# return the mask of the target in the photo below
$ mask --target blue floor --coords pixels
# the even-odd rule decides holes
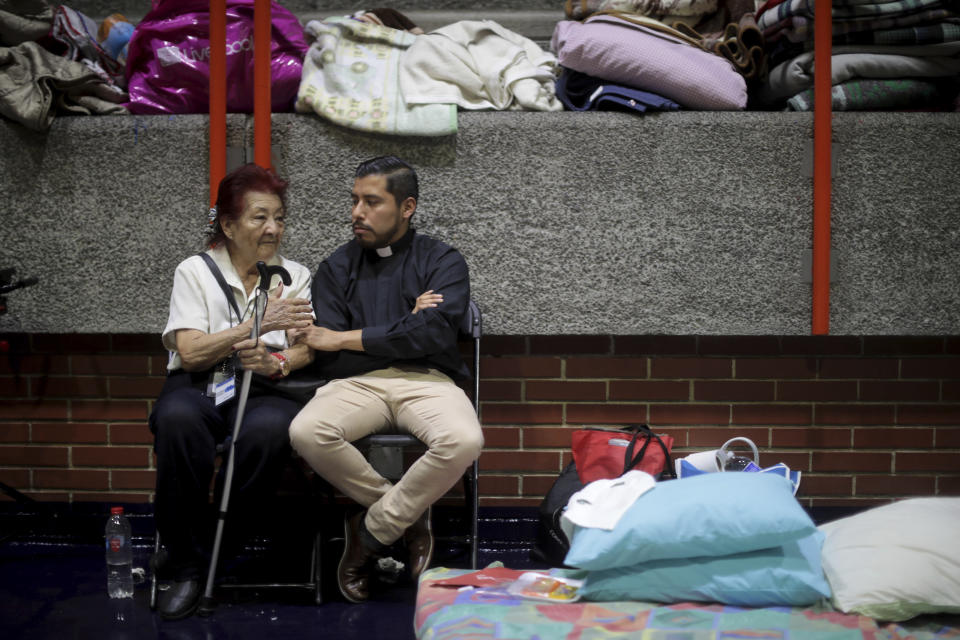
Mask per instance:
[[[130,514],[134,527],[134,567],[144,567],[147,579],[136,585],[134,599],[112,600],[106,595],[106,575],[101,535],[104,505],[67,506],[68,514],[48,511],[37,518],[0,510],[0,640],[91,639],[270,639],[303,638],[322,639],[405,640],[415,638],[413,620],[416,591],[413,584],[381,585],[370,602],[357,605],[344,602],[330,576],[325,583],[323,604],[316,605],[313,592],[305,589],[216,589],[217,606],[209,617],[194,616],[180,621],[163,621],[149,608],[149,559],[151,552],[152,517],[147,512]],[[500,513],[481,518],[481,566],[498,559],[510,566],[529,566],[528,545],[519,538],[528,538],[532,525],[529,518]],[[276,570],[283,559],[248,551],[252,557],[225,563],[217,581],[231,581],[230,575],[256,575],[264,565]],[[438,544],[434,565],[465,566],[463,554]],[[335,571],[338,551],[332,551],[327,571]]]
[[[413,617],[415,591],[411,585],[399,586],[379,594],[375,602],[353,605],[331,595],[329,601],[317,606],[310,591],[294,589],[275,589],[250,591],[222,590],[217,592],[218,605],[209,617],[194,616],[180,621],[163,621],[149,609],[149,580],[137,585],[133,600],[111,600],[106,593],[103,547],[96,545],[60,544],[9,542],[0,547],[0,636],[6,640],[70,638],[87,639],[156,638],[197,639],[220,638],[337,638],[341,639],[414,638]],[[134,566],[146,566],[150,548],[139,548],[135,552]]]

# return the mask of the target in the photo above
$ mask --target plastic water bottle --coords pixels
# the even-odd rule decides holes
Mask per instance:
[[[111,598],[133,598],[131,526],[125,515],[122,507],[111,507],[111,515],[105,527],[105,552],[107,572],[107,583],[108,593]]]

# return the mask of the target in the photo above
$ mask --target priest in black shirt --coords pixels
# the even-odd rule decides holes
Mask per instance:
[[[483,433],[470,400],[452,380],[468,374],[458,350],[457,337],[470,297],[468,266],[458,250],[413,230],[410,221],[417,208],[418,182],[414,168],[389,155],[361,163],[355,174],[351,215],[353,238],[320,264],[311,286],[317,324],[297,332],[296,339],[315,349],[318,372],[329,380],[290,424],[291,444],[316,472],[366,509],[345,521],[346,545],[338,570],[339,589],[351,603],[368,600],[369,564],[378,552],[403,537],[410,553],[410,570],[415,579],[430,563],[433,541],[430,525],[430,506],[450,489],[479,455],[483,445]],[[395,484],[380,476],[351,443],[369,434],[393,431],[409,432],[427,445],[427,450]]]

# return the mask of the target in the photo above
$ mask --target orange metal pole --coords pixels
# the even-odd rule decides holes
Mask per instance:
[[[219,184],[226,172],[226,0],[210,0],[210,45],[209,78],[209,196],[211,208],[215,205]]]
[[[254,7],[254,85],[255,89],[254,102],[254,161],[263,168],[271,168],[271,71],[270,67],[271,55],[271,11],[270,0],[255,0]]]
[[[829,333],[830,299],[831,204],[831,169],[832,165],[831,150],[832,127],[831,68],[832,21],[831,0],[815,0],[814,46],[815,56],[814,99],[813,226],[812,287],[812,335],[825,335]]]

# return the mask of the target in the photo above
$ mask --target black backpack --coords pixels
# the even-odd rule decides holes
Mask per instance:
[[[536,542],[530,553],[532,560],[554,566],[564,566],[563,561],[570,547],[570,543],[560,526],[560,517],[570,497],[584,486],[580,480],[575,465],[572,460],[562,471],[538,508],[538,520]]]

